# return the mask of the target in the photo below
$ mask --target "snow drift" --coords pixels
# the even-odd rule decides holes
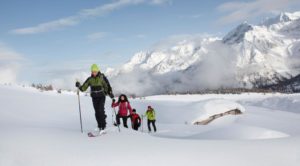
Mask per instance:
[[[230,110],[238,109],[242,112],[245,112],[245,108],[241,105],[235,102],[231,101],[218,99],[219,100],[210,100],[202,102],[201,105],[197,104],[197,106],[199,110],[200,113],[201,111],[201,115],[197,118],[197,122],[198,121],[204,120],[216,114],[224,113]]]

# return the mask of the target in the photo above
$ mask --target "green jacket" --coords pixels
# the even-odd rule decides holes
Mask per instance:
[[[111,93],[112,93],[112,89],[109,83],[109,82],[105,76],[105,75],[99,72],[96,77],[91,76],[85,81],[83,85],[79,87],[80,91],[86,91],[90,86],[91,90],[91,96],[94,97],[98,97],[102,95],[107,95]]]
[[[155,110],[153,109],[149,109],[151,110],[147,110],[146,115],[148,120],[155,120],[156,119],[155,114]]]

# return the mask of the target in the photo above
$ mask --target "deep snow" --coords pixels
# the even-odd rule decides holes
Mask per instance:
[[[177,166],[187,165],[192,166],[206,165],[213,166],[254,166],[298,166],[300,162],[300,117],[299,113],[300,99],[300,94],[287,95],[283,94],[202,95],[154,96],[131,100],[131,104],[140,113],[144,113],[147,106],[152,105],[157,112],[157,121],[158,133],[147,134],[144,122],[144,133],[122,128],[120,134],[112,124],[112,110],[109,106],[111,102],[108,97],[106,107],[108,127],[108,134],[102,137],[90,138],[80,132],[77,98],[75,94],[69,93],[58,94],[54,92],[40,92],[34,89],[15,86],[4,86],[0,85],[0,166],[40,166],[57,165],[88,166],[105,165],[109,166],[130,165],[158,165],[164,166],[168,165]],[[239,107],[245,113],[235,116],[231,115],[216,120],[205,126],[190,125],[194,120],[209,116],[221,109]],[[82,95],[82,113],[85,132],[95,129],[96,123],[90,97]]]

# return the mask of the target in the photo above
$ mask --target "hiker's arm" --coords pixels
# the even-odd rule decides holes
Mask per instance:
[[[111,107],[113,108],[118,106],[119,104],[120,103],[116,102],[113,100]]]
[[[79,90],[82,91],[82,92],[87,90],[90,85],[90,78],[88,78],[84,83],[83,85],[79,87]]]
[[[129,110],[130,114],[131,115],[133,111],[132,112],[132,108],[129,102],[128,101],[127,108]]]

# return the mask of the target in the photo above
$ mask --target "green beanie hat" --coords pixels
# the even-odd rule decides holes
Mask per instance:
[[[100,71],[97,65],[95,64],[94,63],[91,67],[91,71],[94,72],[99,72]]]

